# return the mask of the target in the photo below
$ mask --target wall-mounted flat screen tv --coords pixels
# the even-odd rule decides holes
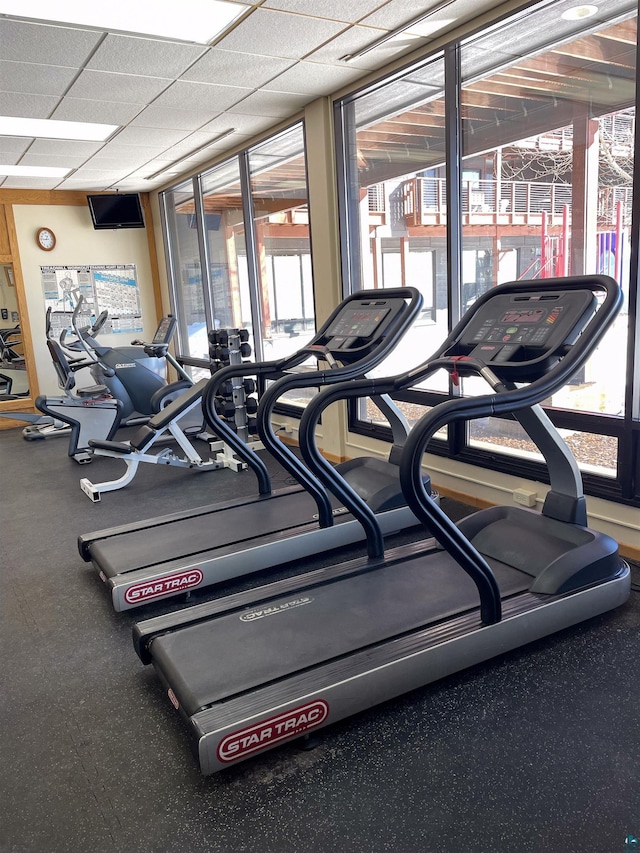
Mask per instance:
[[[95,229],[141,228],[145,227],[143,212],[139,194],[135,193],[118,193],[116,194],[104,194],[88,195],[87,200],[93,223]]]

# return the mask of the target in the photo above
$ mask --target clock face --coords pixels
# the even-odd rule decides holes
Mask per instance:
[[[56,238],[52,230],[48,228],[40,228],[37,233],[37,241],[40,248],[46,251],[52,250],[55,246],[56,242]]]

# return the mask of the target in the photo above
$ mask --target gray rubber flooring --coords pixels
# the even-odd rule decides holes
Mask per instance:
[[[102,458],[83,468],[67,458],[65,441],[28,443],[14,430],[0,432],[0,668],[0,852],[157,853],[213,851],[399,853],[623,853],[627,835],[640,836],[640,601],[637,591],[623,608],[415,692],[322,731],[316,748],[307,752],[290,743],[215,776],[202,777],[191,754],[185,732],[151,668],[144,668],[133,651],[130,631],[137,612],[114,613],[102,582],[77,553],[76,536],[92,530],[255,492],[252,473],[196,472],[146,466],[130,486],[92,505],[79,489],[81,475],[97,481],[118,475],[118,462]],[[277,575],[266,573],[201,595],[208,598],[262,583]],[[445,499],[442,507],[456,517],[468,509]],[[149,616],[185,604],[173,600],[144,613]],[[284,485],[287,477],[274,466],[274,486]],[[323,563],[319,559],[299,568],[307,570]]]

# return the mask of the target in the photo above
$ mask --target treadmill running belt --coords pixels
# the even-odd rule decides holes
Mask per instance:
[[[225,547],[237,552],[232,546],[239,542],[246,542],[248,547],[253,538],[271,534],[298,525],[313,523],[317,508],[314,499],[304,491],[300,489],[285,495],[276,494],[260,499],[252,499],[247,503],[226,508],[214,505],[209,512],[124,533],[104,539],[98,539],[91,544],[91,558],[107,577],[113,577],[122,573],[161,564],[167,561],[193,556],[201,560],[208,551],[224,554]]]
[[[154,664],[170,685],[184,711],[190,715],[212,703],[441,619],[479,605],[476,586],[448,554],[439,551],[307,589],[297,595],[256,603],[251,609],[223,615],[155,638],[150,646]],[[532,579],[517,570],[499,564],[492,566],[503,597],[526,590]]]

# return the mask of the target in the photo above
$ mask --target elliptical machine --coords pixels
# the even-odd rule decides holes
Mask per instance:
[[[111,440],[118,428],[143,424],[192,384],[192,379],[168,351],[177,323],[171,315],[162,319],[151,342],[134,341],[131,346],[113,348],[100,345],[95,338],[108,318],[104,311],[95,323],[87,328],[80,329],[80,318],[83,313],[84,297],[80,296],[71,318],[76,340],[69,345],[62,335],[59,342],[48,336],[47,343],[63,394],[57,397],[41,395],[35,401],[35,407],[49,417],[45,424],[37,422],[22,430],[25,440],[34,440],[69,434],[69,455],[81,464],[91,461],[93,453],[89,445],[89,439]],[[77,389],[75,374],[85,368],[89,369],[95,385]],[[168,385],[165,378],[167,362],[171,364],[182,378]],[[83,350],[86,358],[75,358],[75,352]]]

